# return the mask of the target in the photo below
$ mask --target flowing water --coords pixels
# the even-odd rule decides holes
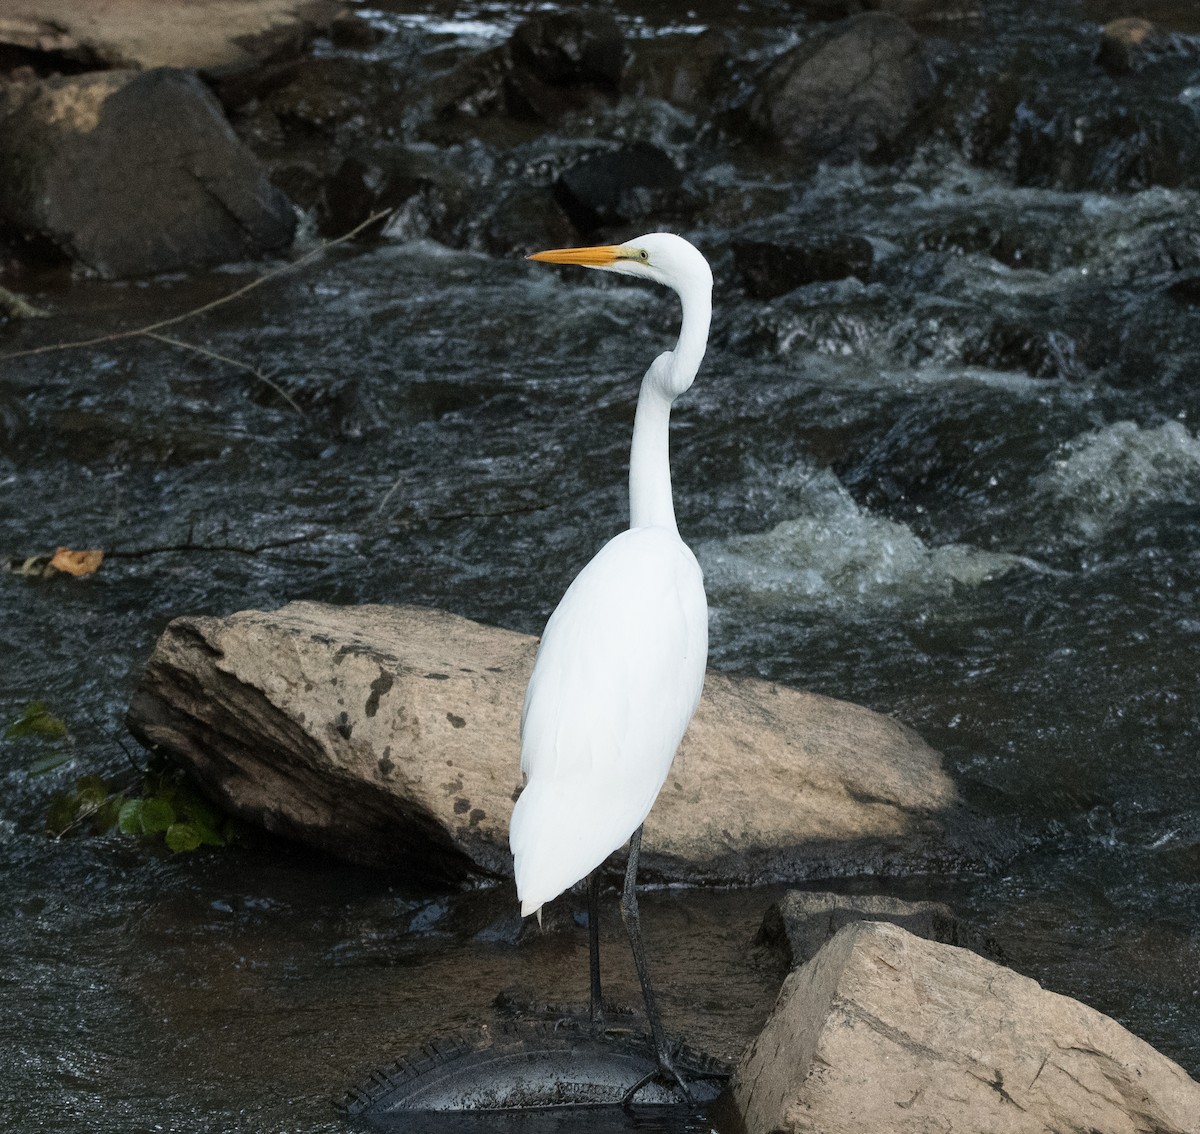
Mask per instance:
[[[155,637],[173,615],[274,606],[292,600],[418,602],[536,633],[577,568],[626,521],[625,464],[638,376],[672,339],[678,308],[672,295],[584,273],[568,274],[395,230],[382,242],[342,248],[170,333],[262,370],[303,412],[241,368],[142,338],[0,362],[0,536],[6,554],[26,556],[62,545],[132,552],[190,544],[237,550],[176,550],[112,559],[90,580],[9,578],[0,589],[0,723],[40,699],[69,724],[68,763],[35,775],[48,750],[36,740],[0,740],[0,1123],[7,1132],[346,1130],[332,1099],[367,1072],[433,1036],[498,1018],[497,994],[579,1004],[587,990],[582,928],[521,940],[510,888],[445,895],[272,844],[177,856],[119,836],[44,835],[47,803],[84,773],[124,774],[121,717]],[[938,136],[892,167],[830,167],[801,178],[713,138],[693,149],[687,116],[633,99],[594,128],[616,138],[640,129],[686,161],[710,207],[686,233],[713,257],[718,282],[712,344],[696,386],[676,407],[672,439],[678,522],[705,566],[712,609],[712,666],[799,685],[897,715],[942,751],[967,800],[1020,850],[973,876],[836,880],[837,887],[948,900],[965,922],[996,939],[1014,968],[1098,1008],[1200,1075],[1200,748],[1196,672],[1200,648],[1200,308],[1167,287],[1200,257],[1200,192],[1181,186],[1070,186],[981,169]],[[649,893],[643,917],[670,1027],[716,1054],[734,1058],[771,1009],[783,962],[751,941],[774,890]],[[0,329],[0,353],[140,325],[228,293],[260,269],[246,267],[125,285],[49,279],[30,294],[53,318]],[[733,235],[782,240],[816,230],[866,235],[876,252],[873,280],[813,284],[768,302],[745,297],[728,246]],[[1034,11],[1009,4],[931,44],[986,71],[1026,50],[1066,77],[1084,66],[1085,12],[1065,3]],[[479,48],[507,36],[518,8],[397,6],[370,14],[388,32],[379,59]],[[618,8],[631,35],[724,22],[748,53],[768,51],[793,35],[777,4],[746,2],[737,13],[634,6]],[[1137,79],[1151,95],[1188,108],[1200,65],[1185,56]],[[579,148],[569,128],[516,146],[504,168],[533,170]],[[612,923],[605,926],[613,998],[636,1003],[635,980]],[[773,208],[743,221],[738,202],[767,200]],[[466,147],[485,181],[500,163]]]

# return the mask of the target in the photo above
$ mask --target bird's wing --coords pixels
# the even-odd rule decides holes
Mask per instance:
[[[521,889],[545,902],[593,869],[629,837],[649,812],[700,697],[707,652],[707,611],[700,571],[692,554],[674,532],[659,528],[634,528],[609,542],[576,578],[547,624],[527,693],[522,728],[522,765],[529,782],[517,805],[509,832]]]

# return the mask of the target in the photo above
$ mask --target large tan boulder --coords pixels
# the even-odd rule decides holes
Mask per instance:
[[[519,718],[537,639],[432,610],[386,606],[339,607],[301,602],[276,611],[175,619],[161,637],[131,704],[128,721],[135,736],[184,764],[234,813],[353,861],[392,865],[444,879],[511,874],[507,827],[519,786]],[[647,877],[732,882],[850,870],[881,871],[957,852],[964,816],[938,753],[899,723],[863,708],[765,682],[709,673],[701,705],[646,826],[644,863]]]
[[[863,1134],[926,1134],[931,1131],[1000,1134],[1194,1134],[1200,1131],[1200,1087],[1177,1065],[1104,1015],[964,949],[919,938],[894,925],[860,921],[841,930],[809,963],[788,975],[767,1025],[737,1066],[731,1096],[749,1134]]]
[[[68,59],[90,65],[143,69],[165,66],[217,70],[242,69],[296,53],[343,8],[332,0],[5,0],[0,7],[0,45],[7,44],[30,51],[58,53]]]

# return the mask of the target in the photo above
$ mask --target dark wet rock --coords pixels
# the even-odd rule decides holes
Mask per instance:
[[[884,156],[908,129],[933,83],[919,38],[904,21],[884,13],[865,13],[823,29],[783,55],[768,68],[747,108],[751,120],[768,138],[802,155],[843,159]]]
[[[191,73],[164,68],[142,73],[112,71],[10,86],[0,90],[0,217],[11,230],[51,241],[76,262],[107,278],[138,276],[246,258],[288,248],[296,223],[291,203],[268,180],[264,167],[237,139],[209,90]]]
[[[623,90],[638,97],[659,99],[690,113],[707,113],[718,99],[724,96],[730,84],[729,68],[734,53],[728,34],[716,29],[708,29],[698,36],[658,36],[638,42],[623,83]]]
[[[598,151],[579,160],[561,174],[554,186],[554,198],[579,231],[586,235],[602,227],[629,223],[652,217],[675,216],[686,207],[682,191],[682,176],[666,153],[648,142],[635,142],[617,149]]]
[[[806,963],[845,926],[860,921],[882,921],[897,925],[919,937],[954,945],[967,946],[964,931],[948,906],[939,902],[909,902],[881,895],[847,895],[815,891],[792,890],[767,909],[759,935],[759,942],[781,949],[787,955],[789,965],[794,968]]]
[[[994,320],[981,337],[969,340],[964,344],[962,360],[965,365],[1028,373],[1031,377],[1077,380],[1088,378],[1090,369],[1086,355],[1086,342],[1082,348],[1078,340],[1065,330],[1035,327],[1001,317]]]
[[[316,35],[327,28],[342,6],[329,0],[225,0],[215,14],[212,5],[186,0],[158,0],[154,3],[82,3],[77,0],[6,0],[0,20],[0,48],[6,45],[92,67],[147,69],[162,67],[194,68],[214,73],[244,71],[300,54]]]
[[[1168,294],[1185,303],[1195,306],[1200,306],[1200,272],[1190,272],[1179,276],[1167,288]]]
[[[1052,219],[1041,225],[1002,213],[994,216],[980,215],[977,209],[970,214],[940,218],[918,233],[916,243],[922,250],[968,254],[984,254],[1009,267],[1051,271],[1061,267],[1070,256],[1071,249],[1062,245],[1064,225]]]
[[[247,820],[347,859],[401,869],[405,876],[451,880],[511,874],[507,826],[519,785],[519,715],[537,640],[436,611],[407,607],[338,607],[295,602],[276,612],[175,620],[161,637],[131,705],[127,723],[141,741],[186,766],[227,809]],[[937,753],[897,722],[859,707],[765,682],[709,673],[704,697],[646,827],[643,862],[647,879],[734,882],[858,870],[886,873],[910,864],[961,860],[977,837]]]
[[[501,188],[497,199],[487,213],[482,225],[482,237],[485,248],[494,255],[528,254],[541,249],[565,246],[575,239],[576,234],[571,222],[547,189],[518,185]]]
[[[866,12],[883,12],[911,21],[954,21],[978,18],[982,14],[978,0],[800,0],[794,6],[810,17],[825,20],[840,20]]]
[[[971,75],[949,95],[942,113],[954,119],[948,130],[959,139],[965,156],[976,164],[1000,170],[1019,185],[1063,190],[1130,191],[1157,185],[1175,187],[1200,177],[1200,141],[1192,111],[1177,100],[1151,100],[1135,93],[1129,98],[1109,76],[1094,71],[1086,95],[1080,95],[1080,83],[1050,81],[1009,71],[995,76],[978,89]]]
[[[327,174],[316,162],[302,158],[275,162],[270,171],[271,182],[293,202],[296,207],[307,212],[316,211],[322,200]]]
[[[609,15],[581,10],[533,15],[518,26],[509,42],[470,57],[426,86],[421,94],[431,120],[423,133],[441,141],[486,134],[490,137],[496,130],[483,130],[479,120],[500,117],[527,123],[555,123],[567,114],[613,103],[617,99],[627,51],[617,25]]]
[[[403,161],[394,161],[399,155],[392,154],[387,167],[374,163],[368,165],[356,157],[346,158],[326,183],[317,209],[320,228],[323,234],[333,236],[349,231],[377,213],[394,211],[430,187],[433,182],[420,171]],[[364,232],[364,238],[377,234],[386,225],[386,217]]]
[[[352,49],[367,49],[381,42],[385,37],[385,32],[355,12],[342,12],[329,23],[329,36],[335,46]]]
[[[625,65],[625,44],[617,23],[610,14],[586,10],[539,13],[523,21],[513,33],[510,46],[514,64],[541,82],[554,86],[597,85],[616,93]]]
[[[244,137],[245,126],[267,115],[278,124],[278,128],[257,126],[260,141],[268,141],[267,135],[277,129],[279,143],[292,142],[312,136],[332,136],[348,125],[355,134],[370,138],[387,138],[396,131],[405,106],[405,75],[386,64],[351,58],[308,58],[217,81],[214,86],[225,108],[237,116],[235,123]]]
[[[505,83],[512,64],[511,53],[507,44],[471,56],[426,86],[421,93],[422,99],[428,104],[432,119],[442,121],[457,118],[476,119],[503,112],[506,108]]]
[[[799,1133],[858,1134],[863,1131],[971,1130],[1060,1131],[1064,1134],[1089,1134],[1102,1130],[1143,1130],[1187,1134],[1200,1130],[1200,1086],[1175,1064],[1109,1018],[1075,1000],[1044,990],[1034,981],[966,950],[918,937],[895,925],[863,920],[842,929],[809,963],[789,974],[766,1026],[736,1067],[731,1097],[746,1130]]]
[[[748,292],[754,298],[772,298],[809,283],[837,280],[853,275],[866,283],[870,279],[873,260],[873,246],[863,237],[836,235],[803,242],[779,243],[749,240],[740,240],[733,243],[734,261]]]

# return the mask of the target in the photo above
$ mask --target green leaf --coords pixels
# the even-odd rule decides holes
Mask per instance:
[[[52,836],[56,837],[61,835],[73,824],[79,809],[78,797],[72,793],[64,793],[54,797],[48,809],[46,824],[47,832]]]
[[[76,795],[81,806],[87,806],[91,811],[102,805],[110,794],[108,786],[102,777],[93,774],[81,777],[77,782]]]
[[[201,797],[195,792],[186,788],[181,788],[176,794],[175,805],[180,817],[185,821],[189,822],[199,827],[215,828],[219,820],[216,811]]]
[[[172,824],[166,831],[165,839],[168,846],[173,852],[180,853],[194,850],[201,845],[202,839],[198,830],[192,824],[176,822]]]
[[[41,758],[33,763],[28,770],[28,774],[32,776],[41,775],[55,770],[71,760],[72,756],[71,752],[57,751]]]
[[[97,833],[105,833],[117,825],[124,800],[122,795],[116,794],[109,797],[98,808],[93,818],[93,827]]]
[[[143,806],[145,801],[140,799],[127,800],[121,807],[118,816],[118,828],[124,834],[132,836],[139,836],[143,834],[142,817]]]
[[[142,829],[145,834],[153,834],[166,831],[177,821],[174,809],[169,802],[161,798],[150,798],[143,801],[141,816]]]
[[[62,740],[68,735],[68,729],[64,721],[52,715],[44,702],[38,701],[27,705],[19,719],[8,726],[5,732],[5,738],[14,739],[28,737],[35,737],[46,740]]]

